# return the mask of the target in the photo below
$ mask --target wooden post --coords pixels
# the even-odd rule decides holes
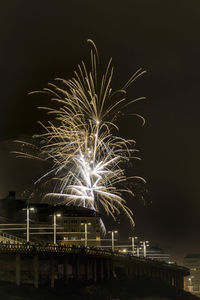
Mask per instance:
[[[129,265],[125,265],[125,272],[126,276],[129,276]]]
[[[69,279],[68,272],[68,260],[66,257],[65,262],[64,272],[65,276],[65,284],[68,284]]]
[[[21,283],[21,259],[20,254],[16,254],[16,284],[19,286]]]
[[[181,273],[179,276],[179,287],[180,289],[184,289],[184,279]]]
[[[103,258],[100,262],[100,273],[101,279],[103,282],[104,278],[104,265]]]
[[[131,263],[129,266],[129,276],[131,276],[132,278],[133,274],[133,267]]]
[[[90,262],[91,261],[87,260],[86,265],[86,280],[89,281],[90,279]]]
[[[79,280],[80,276],[80,267],[79,260],[77,257],[76,262],[76,269],[75,273],[76,275],[76,279]]]
[[[108,259],[106,263],[107,271],[107,279],[110,279],[110,263]]]
[[[34,266],[34,287],[37,288],[38,288],[39,284],[39,264],[38,255],[34,255],[34,260],[33,258],[34,262],[33,260]]]
[[[93,279],[95,283],[97,280],[97,270],[96,259],[94,259],[93,264]]]
[[[55,262],[54,257],[51,257],[51,271],[50,269],[51,275],[51,288],[54,288],[55,284]]]

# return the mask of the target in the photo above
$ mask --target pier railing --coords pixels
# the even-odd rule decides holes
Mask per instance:
[[[67,254],[88,255],[95,256],[105,258],[114,258],[129,259],[130,262],[141,263],[147,263],[151,264],[162,265],[163,267],[172,268],[174,267],[184,271],[186,269],[183,267],[179,266],[157,261],[144,258],[139,258],[135,256],[131,256],[117,251],[114,251],[88,247],[76,246],[70,246],[48,245],[40,245],[38,244],[30,245],[26,243],[22,244],[4,244],[0,243],[0,254],[3,253],[13,253],[36,254],[40,254],[44,253],[49,254],[47,253],[56,254]]]

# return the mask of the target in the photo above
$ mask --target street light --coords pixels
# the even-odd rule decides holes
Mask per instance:
[[[30,239],[29,240],[30,232],[30,211],[34,211],[35,209],[33,207],[29,207],[27,204],[26,212],[26,216],[27,214],[26,219],[26,227],[27,235],[26,233],[27,237],[27,243],[28,243]]]
[[[54,231],[54,245],[56,245],[56,217],[61,217],[61,214],[57,213],[56,212],[53,216],[54,224],[53,223]]]
[[[131,238],[132,246],[132,253],[134,256],[135,250],[135,240],[139,237],[129,237],[130,240]]]
[[[117,231],[108,231],[108,233],[111,233],[112,241],[112,251],[114,251],[114,234],[119,232]]]
[[[141,256],[139,254],[139,252],[141,248],[139,247],[137,247],[137,257]]]
[[[146,258],[147,250],[146,252],[146,247],[150,246],[149,245],[149,241],[141,241],[140,243],[142,244],[143,248],[143,254],[144,258]]]
[[[88,225],[92,225],[91,224],[90,222],[85,222],[87,223],[81,223],[81,225],[84,225],[85,229],[85,247],[87,247],[88,241]]]

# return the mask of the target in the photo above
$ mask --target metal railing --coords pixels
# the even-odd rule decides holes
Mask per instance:
[[[116,251],[106,250],[99,249],[95,248],[72,246],[65,246],[47,245],[45,246],[36,244],[34,245],[30,245],[26,243],[22,244],[0,244],[0,253],[35,253],[52,253],[56,254],[62,253],[71,254],[88,255],[105,257],[122,258],[126,258],[130,260],[128,261],[132,261],[141,263],[143,262],[151,264],[162,265],[163,267],[172,269],[175,268],[184,271],[186,270],[185,267],[174,265],[165,264],[158,261],[135,257],[136,256],[129,256],[126,254],[121,253]]]
[[[0,237],[2,237],[8,239],[9,241],[13,241],[17,243],[25,243],[25,240],[16,236],[3,232],[0,232]]]

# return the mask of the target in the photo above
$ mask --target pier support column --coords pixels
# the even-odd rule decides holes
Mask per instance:
[[[38,255],[35,255],[33,260],[34,268],[34,287],[37,288],[38,288],[39,284],[39,264]]]
[[[126,276],[129,276],[129,266],[127,264],[125,267],[125,272]]]
[[[68,267],[69,267],[68,263],[68,259],[67,258],[65,259],[64,268],[65,282],[65,284],[68,284],[69,279],[68,272]]]
[[[86,280],[89,281],[90,279],[90,262],[88,259],[85,266],[86,266],[85,270],[86,268],[85,272],[86,270]]]
[[[97,266],[96,259],[94,259],[93,264],[93,279],[95,283],[97,280]]]
[[[132,278],[133,274],[133,268],[132,264],[130,264],[129,269],[129,276],[131,276]]]
[[[75,274],[76,280],[79,280],[80,278],[80,263],[78,257],[75,262]]]
[[[178,288],[177,274],[174,272],[174,286]]]
[[[16,285],[18,285],[18,287],[21,283],[21,259],[20,254],[16,254]]]
[[[106,271],[107,279],[110,279],[110,263],[108,259],[106,262]]]
[[[55,286],[55,261],[54,257],[51,257],[51,268],[50,272],[51,280],[51,288],[54,288]]]
[[[184,289],[184,279],[182,275],[180,273],[179,278],[179,287],[180,289]]]
[[[102,259],[100,262],[100,271],[101,281],[105,280],[104,279],[104,263]]]

